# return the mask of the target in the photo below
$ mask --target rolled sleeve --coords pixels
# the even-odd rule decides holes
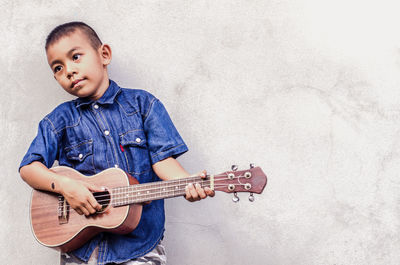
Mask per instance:
[[[23,166],[30,164],[35,161],[39,161],[49,168],[51,167],[56,159],[57,155],[57,146],[58,148],[57,140],[57,136],[51,123],[48,119],[44,118],[41,122],[40,121],[37,135],[31,144],[27,152],[23,158],[21,163],[19,167],[19,171]]]
[[[177,158],[188,150],[188,148],[175,127],[170,117],[162,103],[157,99],[153,99],[144,120],[144,130],[146,134],[148,147],[150,152],[151,163],[154,164],[169,157]]]

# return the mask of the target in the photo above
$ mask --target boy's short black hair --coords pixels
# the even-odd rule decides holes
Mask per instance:
[[[100,39],[96,33],[91,27],[84,23],[82,22],[76,21],[74,22],[70,22],[63,24],[60,25],[53,29],[47,37],[45,46],[46,52],[48,48],[48,47],[56,42],[62,38],[74,32],[78,29],[82,31],[88,38],[91,44],[91,45],[94,49],[98,49],[102,44],[102,43]]]

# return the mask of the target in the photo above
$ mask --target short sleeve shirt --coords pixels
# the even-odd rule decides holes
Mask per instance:
[[[19,167],[38,161],[50,168],[57,159],[60,165],[71,167],[88,176],[98,173],[105,169],[116,166],[127,172],[134,177],[141,183],[151,182],[160,180],[152,170],[152,165],[169,157],[177,157],[187,151],[187,147],[175,127],[162,103],[151,94],[143,90],[121,88],[114,81],[110,80],[110,85],[102,97],[96,101],[81,98],[61,104],[40,122],[37,135],[30,146]],[[103,264],[111,262],[122,262],[142,256],[153,249],[163,236],[165,219],[163,200],[158,200],[142,207],[143,211],[138,227],[131,233],[124,235],[101,233],[72,253],[86,262],[96,246],[99,246],[99,262]]]

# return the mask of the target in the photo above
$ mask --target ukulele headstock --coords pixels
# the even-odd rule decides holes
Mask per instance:
[[[250,164],[250,168],[246,170],[238,170],[238,167],[235,165],[232,166],[232,171],[228,171],[217,175],[214,178],[214,190],[221,191],[228,193],[234,193],[233,202],[238,202],[240,197],[237,196],[237,192],[249,192],[250,194],[249,199],[252,203],[254,200],[253,192],[259,194],[263,192],[267,182],[267,177],[260,167],[256,167],[252,164]]]

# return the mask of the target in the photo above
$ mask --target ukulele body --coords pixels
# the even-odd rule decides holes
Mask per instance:
[[[88,177],[69,167],[60,166],[51,168],[52,172],[74,179],[94,184],[98,186],[105,187],[109,194],[106,198],[108,203],[101,212],[90,215],[91,216],[80,215],[73,209],[68,204],[59,194],[37,190],[33,190],[30,211],[31,226],[35,237],[40,243],[46,246],[59,249],[63,252],[68,252],[78,248],[98,233],[106,231],[112,233],[125,234],[134,230],[137,226],[141,218],[142,204],[133,204],[116,207],[112,207],[113,195],[111,190],[116,187],[138,184],[138,181],[132,177],[127,175],[123,170],[116,168],[111,168],[103,171],[95,175]]]

